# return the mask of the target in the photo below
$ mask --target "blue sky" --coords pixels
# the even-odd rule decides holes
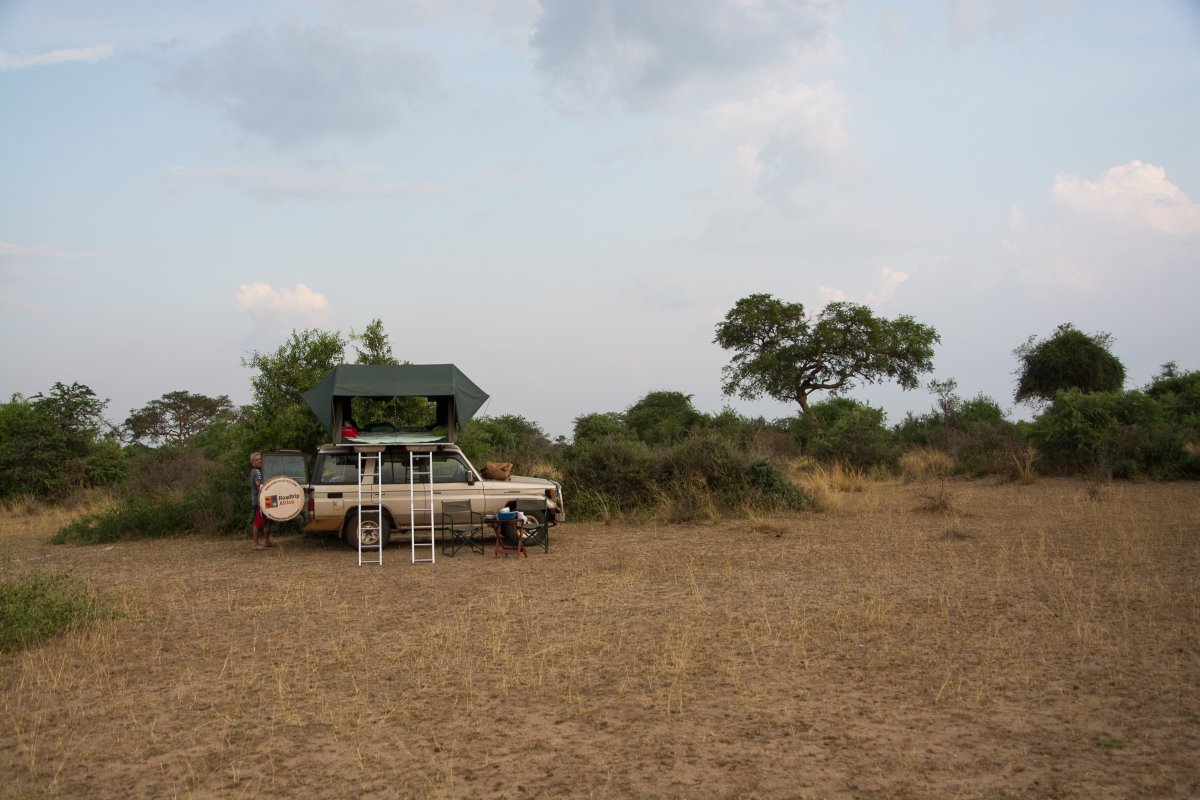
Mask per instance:
[[[741,296],[764,291],[816,311],[835,298],[868,304],[882,316],[911,315],[942,333],[933,375],[1011,406],[1015,346],[1064,322],[1112,334],[1133,386],[1144,385],[1166,360],[1195,370],[1200,325],[1200,4],[1187,0],[945,0],[903,3],[820,0],[309,0],[193,3],[171,0],[0,0],[0,395],[35,394],[57,381],[85,383],[106,399],[114,422],[170,390],[250,399],[248,355],[277,348],[293,329],[357,330],[381,318],[398,357],[416,363],[455,362],[492,397],[483,414],[521,414],[558,436],[582,413],[623,410],[653,389],[690,393],[698,409],[782,417],[795,406],[722,398],[720,373],[729,356],[712,343],[714,327]],[[891,422],[932,407],[931,394],[883,386],[850,393],[886,409]]]

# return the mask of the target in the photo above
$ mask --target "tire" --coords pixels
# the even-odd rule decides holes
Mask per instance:
[[[383,517],[383,524],[382,531],[379,530],[379,519],[377,514],[364,512],[362,519],[362,548],[373,548],[378,545],[380,534],[384,547],[390,542],[391,528],[390,521],[386,514]],[[352,549],[359,550],[359,518],[357,510],[347,515],[343,527],[343,539],[346,545]]]

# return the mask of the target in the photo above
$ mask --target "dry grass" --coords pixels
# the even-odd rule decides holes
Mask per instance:
[[[555,530],[550,553],[512,561],[472,555],[412,566],[404,548],[390,547],[382,567],[357,567],[352,552],[317,539],[286,537],[275,550],[254,553],[244,540],[196,538],[56,549],[42,544],[59,516],[0,520],[0,553],[13,567],[69,570],[105,588],[123,616],[0,660],[0,796],[9,797],[1066,797],[1195,797],[1200,783],[1200,488],[1196,484],[1108,485],[1103,503],[1091,502],[1084,483],[1045,479],[1033,484],[953,483],[953,511],[938,516],[914,512],[912,485],[876,483],[841,495],[839,513],[754,518],[691,526],[569,524]]]
[[[901,456],[900,463],[901,472],[905,480],[911,482],[945,478],[952,474],[956,466],[954,459],[950,454],[943,451],[929,448],[916,448],[907,451]]]
[[[860,493],[866,491],[871,482],[862,469],[840,463],[824,464],[807,459],[798,459],[789,464],[790,478],[812,499],[814,511],[836,511],[843,506],[843,493]]]

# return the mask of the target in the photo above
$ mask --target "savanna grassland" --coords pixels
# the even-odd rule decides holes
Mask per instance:
[[[259,553],[243,538],[192,537],[73,548],[45,544],[66,513],[7,514],[0,524],[0,553],[11,576],[38,570],[68,573],[87,583],[118,613],[0,659],[0,797],[454,797],[1065,798],[1196,797],[1200,783],[1200,484],[1097,484],[1044,478],[1029,484],[860,482],[843,491],[826,486],[823,511],[686,525],[568,523],[553,530],[551,550],[517,561],[465,553],[414,566],[406,546],[390,545],[383,566],[357,566],[354,554],[332,541],[294,535]]]

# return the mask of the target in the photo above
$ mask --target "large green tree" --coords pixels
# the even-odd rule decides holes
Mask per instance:
[[[328,440],[328,435],[307,405],[302,396],[343,360],[347,342],[339,332],[307,329],[301,332],[292,331],[288,340],[271,353],[254,352],[250,358],[243,360],[243,366],[256,370],[257,374],[251,380],[254,401],[251,412],[254,447],[265,450],[288,448],[299,449],[306,453],[314,452],[319,445]]]
[[[235,411],[229,396],[210,397],[185,391],[173,391],[165,394],[130,414],[122,426],[122,432],[126,440],[150,445],[165,444],[169,445],[182,444],[201,432],[218,419],[231,417]]]
[[[1126,372],[1123,363],[1111,352],[1112,336],[1107,333],[1086,334],[1068,322],[1058,326],[1050,337],[1040,340],[1035,334],[1013,351],[1018,360],[1017,385],[1014,397],[1017,402],[1043,404],[1053,401],[1058,392],[1072,388],[1084,394],[1100,392],[1117,392],[1123,388]]]
[[[123,475],[126,465],[124,456],[112,435],[113,429],[103,416],[108,401],[97,397],[91,388],[77,382],[68,385],[57,381],[50,390],[27,399],[15,394],[8,403],[0,404],[0,498],[25,493],[46,496],[79,488],[113,483]]]
[[[436,418],[436,404],[422,397],[398,397],[382,401],[368,398],[354,398],[352,402],[352,417],[361,424],[372,422],[387,422],[398,427],[432,425]],[[395,365],[412,363],[407,361],[401,362],[394,355],[390,341],[381,321],[376,317],[365,327],[362,333],[351,332],[349,338],[356,355],[355,363],[362,365]]]
[[[905,389],[917,388],[921,374],[932,370],[934,346],[941,341],[937,330],[904,314],[892,320],[875,315],[867,306],[845,302],[832,302],[813,318],[806,315],[803,304],[785,302],[768,294],[754,294],[739,300],[716,327],[715,343],[734,353],[730,363],[723,369],[725,394],[752,400],[765,395],[781,401],[798,403],[805,418],[813,414],[808,397],[817,391],[843,392],[860,383],[873,384],[887,380],[896,382]]]

